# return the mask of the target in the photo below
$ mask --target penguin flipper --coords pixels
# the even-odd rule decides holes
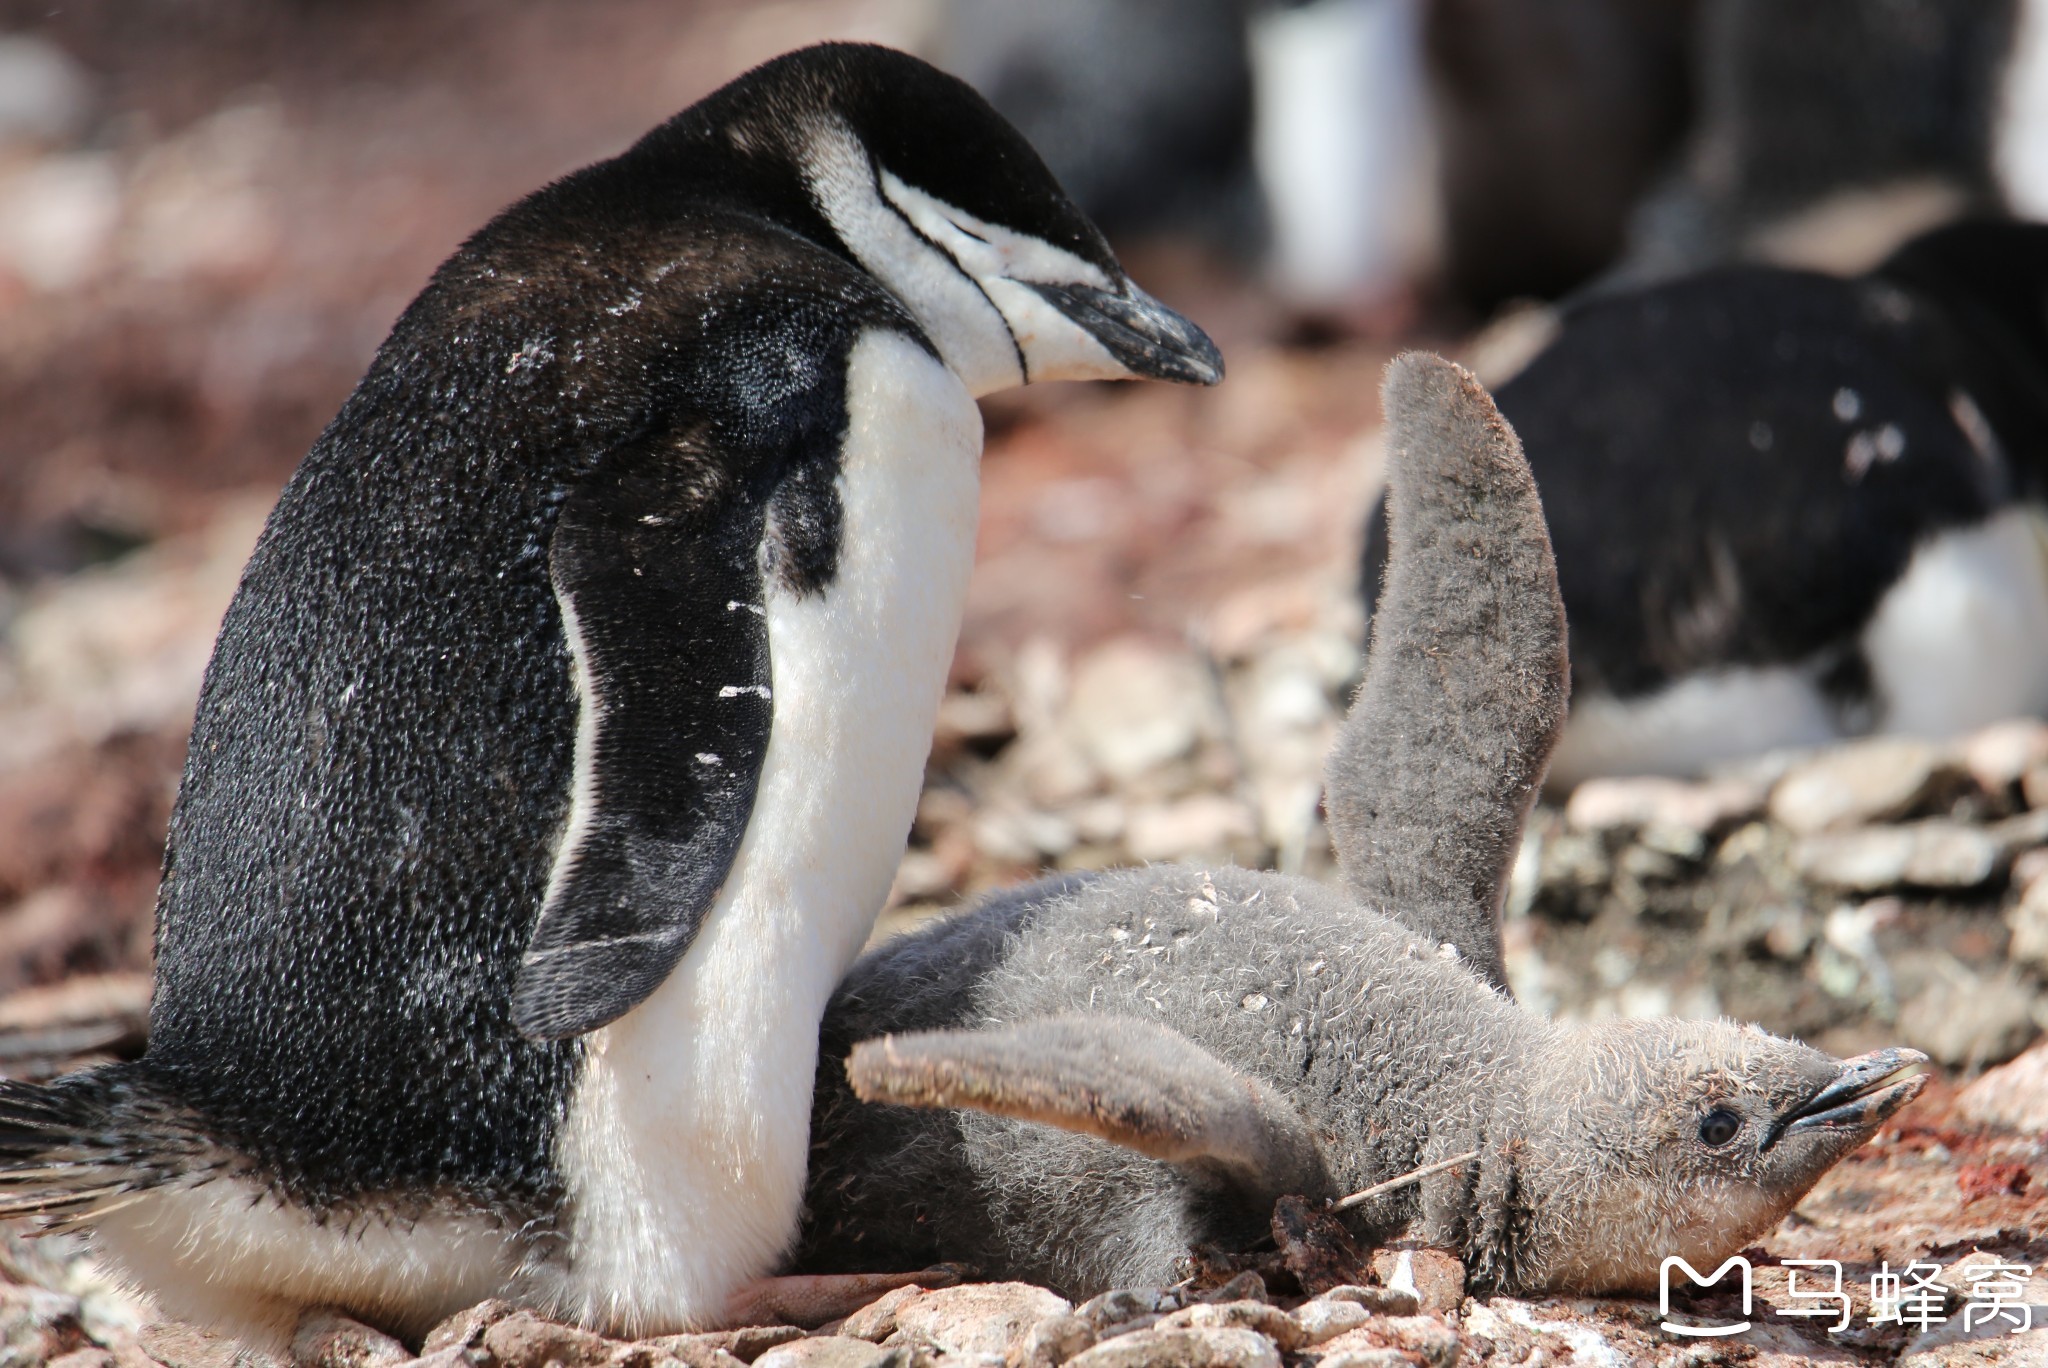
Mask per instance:
[[[581,693],[573,799],[546,899],[522,961],[511,999],[515,1024],[528,1038],[561,1040],[597,1029],[637,1006],[667,978],[692,943],[727,877],[750,819],[773,718],[762,553],[764,507],[736,497],[707,496],[703,468],[688,459],[694,436],[613,456],[579,483],[563,504],[552,538],[549,567]]]
[[[1506,992],[1499,923],[1506,879],[1565,718],[1569,681],[1564,614],[1544,512],[1516,436],[1473,375],[1440,357],[1410,352],[1391,363],[1384,388],[1389,469],[1387,556],[1364,680],[1326,767],[1326,799],[1338,861],[1355,898],[1440,943],[1451,943],[1474,970]]]
[[[1281,1195],[1328,1196],[1332,1184],[1314,1135],[1295,1108],[1261,1080],[1234,1069],[1175,1030],[1127,1016],[1059,1016],[1007,1026],[886,1036],[856,1044],[845,1065],[855,1093],[864,1101],[937,1109],[966,1108],[1097,1137],[1200,1175],[1252,1204],[1267,1207]]]

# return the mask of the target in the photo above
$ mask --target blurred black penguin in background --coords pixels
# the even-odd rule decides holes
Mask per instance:
[[[2048,226],[1991,221],[1953,225],[1916,238],[1870,274],[1852,279],[1757,265],[1719,267],[1663,284],[1592,297],[1561,311],[1556,337],[1497,392],[1541,489],[1570,626],[1572,713],[1550,773],[1554,786],[1605,773],[1691,773],[1738,756],[1873,731],[1940,736],[2019,714],[2048,712]],[[1364,599],[1375,602],[1385,553],[1383,509],[1374,509],[1364,541]]]
[[[1190,235],[1261,271],[1285,302],[1311,312],[1387,294],[1439,273],[1455,297],[1483,310],[1510,296],[1558,294],[1605,266],[1622,246],[1629,210],[1679,142],[1689,107],[1687,48],[1696,0],[1058,0],[1023,7],[994,0],[957,0],[937,28],[931,55],[977,87],[1040,148],[1076,201],[1116,240]]]
[[[1869,270],[1906,239],[1941,223],[1997,211],[2007,202],[1998,177],[2001,142],[2011,134],[2009,75],[2019,25],[2019,0],[1707,0],[1699,8],[1693,52],[1697,115],[1679,166],[1633,216],[1626,259],[1614,274],[1615,283],[1641,284],[1721,261],[1751,260],[1849,273]]]

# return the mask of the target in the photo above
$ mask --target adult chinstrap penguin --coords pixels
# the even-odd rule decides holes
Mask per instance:
[[[2048,708],[2048,226],[1993,221],[1952,226],[1915,239],[1869,276],[1851,279],[1764,267],[1723,267],[1662,285],[1592,299],[1564,311],[1556,337],[1498,391],[1542,491],[1572,638],[1573,712],[1550,777],[1559,786],[1607,773],[1693,773],[1738,757],[1871,732],[1942,736]],[[1366,527],[1362,591],[1371,609],[1387,539],[1377,509]]]
[[[981,429],[974,396],[1032,380],[1145,377],[1213,383],[1222,363],[1204,334],[1139,291],[1021,138],[962,83],[886,48],[829,44],[770,61],[654,130],[624,153],[546,186],[485,226],[434,274],[280,497],[224,623],[199,706],[160,891],[151,1043],[141,1061],[0,1090],[0,1209],[90,1231],[103,1258],[175,1315],[278,1343],[302,1306],[329,1305],[407,1335],[486,1295],[512,1298],[595,1327],[630,1335],[721,1323],[788,1248],[798,1218],[819,1014],[883,901],[911,819],[972,560]]]
[[[1389,590],[1366,679],[1327,773],[1334,834],[1347,879],[1342,892],[1274,873],[1167,866],[1030,885],[878,949],[855,966],[826,1015],[802,1269],[912,1268],[940,1257],[971,1261],[987,1276],[1043,1281],[1071,1296],[1172,1281],[1192,1244],[1242,1249],[1267,1234],[1280,1195],[1333,1198],[1475,1150],[1478,1157],[1366,1202],[1343,1217],[1368,1239],[1405,1231],[1460,1252],[1481,1291],[1650,1289],[1667,1255],[1710,1267],[1772,1225],[1829,1168],[1921,1089],[1899,1073],[1924,1057],[1896,1049],[1846,1061],[1729,1021],[1622,1020],[1566,1025],[1531,1015],[1473,969],[1498,963],[1500,884],[1563,711],[1563,626],[1538,500],[1511,434],[1471,377],[1432,357],[1397,360],[1387,386],[1395,534]]]

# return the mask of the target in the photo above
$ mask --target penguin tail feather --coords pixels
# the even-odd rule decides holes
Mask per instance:
[[[116,1065],[69,1075],[47,1084],[0,1079],[0,1219],[33,1218],[39,1233],[76,1230],[172,1181],[206,1167],[213,1146],[202,1140],[177,1109],[129,1078],[126,1066]]]

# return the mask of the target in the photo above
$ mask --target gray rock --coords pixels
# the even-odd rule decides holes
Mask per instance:
[[[837,1334],[879,1342],[895,1332],[897,1325],[897,1313],[903,1305],[926,1294],[928,1289],[913,1284],[891,1290],[873,1302],[848,1316],[836,1329]]]
[[[2011,934],[2008,956],[2014,963],[2030,966],[2041,972],[2048,972],[2048,878],[2037,878],[2024,887],[2020,896],[2006,914],[2005,919]]]
[[[2023,854],[2039,852],[2039,848],[2048,845],[2048,809],[2032,811],[1991,823],[1986,829],[2001,845],[2009,859],[2016,859]]]
[[[1366,1326],[1335,1337],[1320,1347],[1320,1368],[1341,1368],[1345,1364],[1364,1365],[1391,1361],[1371,1356],[1392,1351],[1405,1356],[1399,1360],[1412,1364],[1418,1360],[1431,1368],[1449,1368],[1459,1359],[1460,1343],[1457,1333],[1440,1320],[1426,1316],[1381,1318]]]
[[[609,1361],[618,1347],[615,1342],[593,1332],[545,1318],[522,1309],[486,1325],[480,1339],[481,1347],[505,1368],[598,1368]]]
[[[90,1346],[49,1358],[43,1368],[118,1368],[116,1359],[112,1351],[96,1346]]]
[[[699,1365],[723,1364],[727,1360],[750,1363],[771,1348],[803,1337],[805,1333],[799,1326],[774,1325],[655,1337],[642,1342],[643,1346],[668,1354],[693,1368]]]
[[[1903,825],[1809,835],[1795,844],[1790,855],[1793,868],[1806,879],[1846,890],[1872,892],[1905,886],[1946,889],[1975,888],[1987,882],[2002,869],[2007,854],[2003,841],[1986,829],[1947,819],[1931,819]]]
[[[1028,866],[1039,864],[1041,856],[1056,858],[1074,847],[1079,837],[1074,823],[1059,816],[1013,804],[991,803],[974,820],[974,844],[990,857]]]
[[[2032,1134],[2048,1132],[2048,1044],[2038,1044],[2005,1063],[1991,1069],[1959,1091],[1954,1102],[1954,1116],[1966,1122]]]
[[[1990,977],[1978,976],[1955,964],[1904,1005],[1899,1016],[1899,1031],[1907,1043],[1946,1065],[1965,1070],[2001,1063],[2019,1054],[2039,1033],[2032,990],[2010,969]]]
[[[1415,1359],[1403,1351],[1388,1347],[1348,1347],[1326,1355],[1317,1360],[1317,1368],[1414,1368]]]
[[[1098,1337],[1095,1327],[1078,1315],[1070,1313],[1050,1317],[1040,1321],[1027,1332],[1015,1359],[1020,1368],[1056,1368],[1095,1344]]]
[[[1897,1368],[1991,1368],[2048,1363],[2048,1327],[2036,1328],[2019,1335],[2010,1334],[2009,1327],[1964,1338],[1959,1318],[1912,1342],[1897,1363]]]
[[[1132,1332],[1104,1341],[1069,1360],[1069,1368],[1281,1368],[1281,1354],[1272,1341],[1254,1331],[1229,1327],[1168,1329],[1157,1327]]]
[[[1899,1362],[1922,1368],[1961,1368],[1965,1365],[2041,1364],[2048,1361],[2048,1326],[2042,1308],[2048,1300],[2048,1277],[2043,1277],[2035,1259],[1974,1251],[1944,1266],[1932,1281],[1949,1290],[1948,1319],[1918,1334],[1908,1342]],[[1980,1300],[1979,1290],[1992,1281],[2005,1285],[2009,1305],[2031,1307],[2030,1313],[1986,1314],[1983,1307],[1968,1312],[1969,1304]],[[2019,1273],[2014,1264],[2028,1271]]]
[[[1967,737],[1958,745],[1962,762],[1978,786],[1989,794],[2004,794],[2021,782],[2029,771],[2048,764],[2048,723],[2031,717],[1994,724]]]
[[[1752,778],[1726,777],[1694,782],[1660,777],[1627,777],[1590,779],[1575,787],[1565,807],[1566,823],[1572,830],[1586,832],[1633,831],[1654,828],[1711,834],[1762,812],[1768,787]]]
[[[302,1317],[291,1341],[290,1356],[297,1368],[387,1368],[407,1362],[413,1357],[398,1340],[333,1310],[315,1310]]]
[[[165,1321],[144,1326],[138,1334],[140,1346],[150,1359],[166,1368],[276,1368],[283,1361],[251,1349],[234,1339],[179,1322]],[[10,1334],[9,1345],[18,1343]],[[26,1289],[7,1289],[11,1292]]]
[[[736,1355],[716,1341],[715,1336],[676,1335],[629,1345],[621,1349],[608,1368],[743,1368],[753,1357]],[[465,1364],[453,1364],[449,1368],[465,1368]]]
[[[53,145],[71,141],[83,131],[93,112],[93,86],[84,68],[69,53],[48,40],[27,33],[0,34],[0,147],[9,144]]]
[[[812,1336],[791,1341],[768,1350],[755,1360],[755,1368],[878,1368],[890,1359],[890,1352],[865,1340],[844,1336]]]
[[[1154,1318],[1179,1309],[1187,1303],[1179,1292],[1169,1289],[1113,1289],[1088,1300],[1074,1310],[1076,1315],[1102,1333],[1141,1319]]]
[[[498,1300],[486,1300],[446,1319],[429,1332],[423,1346],[423,1355],[430,1356],[450,1348],[469,1349],[481,1346],[485,1332],[498,1322],[518,1313],[520,1308],[509,1302]]]
[[[1397,1316],[1414,1315],[1422,1309],[1419,1292],[1412,1286],[1399,1287],[1340,1285],[1322,1294],[1320,1299],[1357,1305],[1376,1315]]]
[[[1305,1303],[1294,1311],[1294,1318],[1302,1333],[1301,1347],[1313,1347],[1361,1326],[1371,1319],[1374,1313],[1359,1302],[1338,1299],[1326,1295]]]
[[[1199,1303],[1168,1315],[1160,1323],[1161,1329],[1234,1327],[1254,1331],[1273,1341],[1282,1352],[1293,1352],[1306,1342],[1302,1327],[1289,1313],[1262,1301],[1238,1301]]]
[[[1015,1282],[1009,1283],[970,1284],[935,1290],[905,1301],[895,1310],[896,1333],[934,1345],[944,1353],[1003,1356],[1020,1347],[1033,1326],[1051,1318],[1068,1314],[1073,1308],[1069,1302],[1044,1288]]]
[[[1793,766],[1771,790],[1768,806],[1771,817],[1794,832],[1806,834],[1887,820],[1906,815],[1931,798],[1940,787],[1961,778],[1961,769],[1952,753],[1929,741],[1900,737],[1874,737],[1825,750]]]
[[[1210,857],[1228,858],[1233,844],[1255,837],[1257,827],[1251,812],[1238,800],[1218,794],[1198,794],[1175,802],[1137,806],[1129,812],[1124,844],[1134,859],[1145,862]]]
[[[1100,770],[1114,780],[1128,782],[1164,764],[1191,754],[1202,739],[1221,734],[1220,706],[1209,670],[1190,654],[1134,637],[1109,642],[1083,659],[1075,668],[1067,721],[1082,749]]]

